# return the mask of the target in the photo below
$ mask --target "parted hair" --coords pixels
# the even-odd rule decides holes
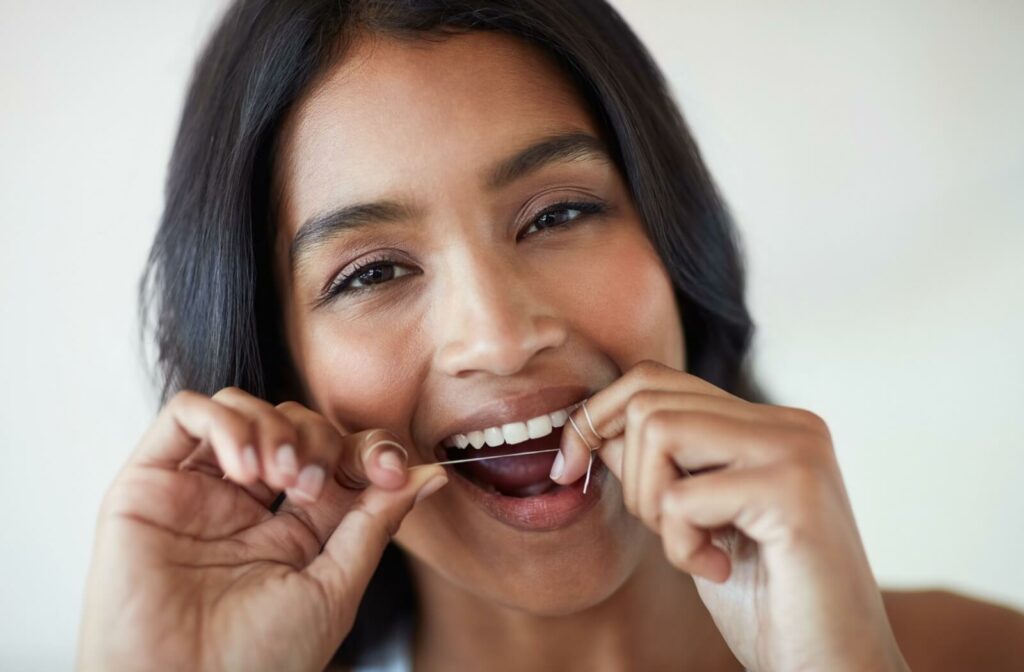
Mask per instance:
[[[284,339],[272,254],[276,226],[270,186],[278,129],[292,105],[344,57],[355,30],[367,30],[401,40],[436,40],[473,30],[503,31],[544,49],[575,83],[610,144],[614,160],[673,285],[685,335],[687,371],[752,402],[766,399],[750,373],[748,356],[755,327],[745,301],[745,271],[738,233],[660,70],[631,28],[605,0],[238,0],[229,6],[204,46],[192,72],[167,173],[164,209],[139,289],[140,335],[154,346],[161,402],[183,388],[210,394],[232,385],[276,403],[300,397],[301,388]],[[392,543],[387,549],[358,609],[355,624],[334,659],[350,665],[373,653],[395,625],[414,616],[417,602],[403,551]]]

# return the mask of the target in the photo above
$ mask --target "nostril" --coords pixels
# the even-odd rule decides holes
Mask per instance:
[[[445,343],[438,351],[438,368],[453,377],[460,377],[472,372],[483,371],[502,376],[511,376],[521,371],[540,352],[563,345],[567,339],[568,332],[563,320],[546,315],[528,316],[520,312],[514,320],[504,319],[500,316],[489,317],[483,314],[474,320],[459,336]]]

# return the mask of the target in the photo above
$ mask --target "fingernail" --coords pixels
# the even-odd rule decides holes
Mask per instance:
[[[401,474],[404,466],[404,459],[397,451],[391,450],[383,450],[378,458],[378,463],[381,468],[396,473]]]
[[[276,450],[275,460],[278,467],[285,475],[294,476],[298,473],[298,465],[295,450],[290,444],[283,444]]]
[[[312,464],[306,466],[300,471],[295,488],[310,499],[315,500],[319,495],[324,482],[325,474],[324,469],[318,465]]]
[[[564,469],[565,463],[562,451],[560,449],[556,455],[555,459],[550,472],[550,478],[554,480],[560,477]]]
[[[439,475],[434,477],[425,484],[417,494],[415,500],[414,504],[418,504],[422,500],[434,493],[446,484],[448,481],[447,477],[443,475]]]
[[[241,456],[243,467],[248,473],[254,476],[259,476],[259,464],[255,448],[251,446],[246,446],[242,451]]]
[[[401,473],[403,465],[408,462],[408,453],[405,448],[401,444],[391,440],[382,440],[373,444],[367,451],[363,459],[365,460],[364,464],[372,460],[373,453],[383,446],[391,446],[396,450],[381,450],[381,455],[377,457],[377,463],[384,469]],[[402,457],[398,457],[398,451],[402,453]]]

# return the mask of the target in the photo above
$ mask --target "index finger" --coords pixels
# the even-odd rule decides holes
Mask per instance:
[[[690,374],[651,360],[645,360],[633,366],[618,379],[586,400],[569,415],[573,422],[566,422],[566,427],[576,426],[579,431],[563,431],[560,446],[564,462],[562,472],[555,481],[562,484],[571,484],[584,475],[588,466],[591,450],[600,448],[605,442],[622,434],[626,426],[626,409],[631,398],[641,391],[694,392],[729,398],[736,397],[706,381]],[[625,465],[609,463],[608,467],[621,478]],[[599,451],[598,456],[608,462],[608,457]],[[624,451],[615,451],[615,455],[620,459]]]

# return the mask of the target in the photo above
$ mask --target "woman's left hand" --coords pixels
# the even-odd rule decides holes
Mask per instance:
[[[692,574],[701,597],[735,656],[750,670],[906,670],[858,533],[825,421],[813,413],[802,409],[747,402],[693,375],[653,362],[641,362],[586,402],[598,438],[592,436],[582,407],[571,416],[620,483],[627,509],[660,536],[666,556],[676,568]],[[557,482],[572,483],[586,472],[590,451],[574,431],[564,431],[562,442],[565,466]]]

